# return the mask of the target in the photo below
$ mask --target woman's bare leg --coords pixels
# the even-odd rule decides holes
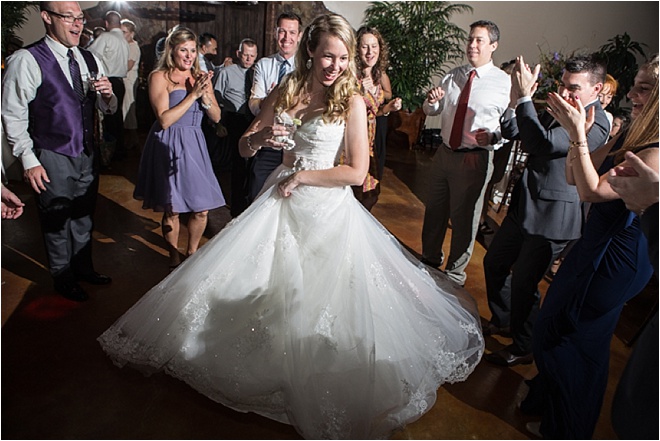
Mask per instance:
[[[180,255],[178,248],[178,242],[180,226],[178,213],[164,213],[162,223],[162,231],[166,244],[167,250],[169,254],[169,265],[171,269],[181,264]]]
[[[208,211],[192,213],[188,222],[188,242],[187,255],[191,255],[196,252],[207,224],[208,218]]]

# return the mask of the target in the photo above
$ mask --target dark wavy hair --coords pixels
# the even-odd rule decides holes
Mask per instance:
[[[371,76],[373,81],[376,85],[380,84],[381,77],[386,71],[389,66],[389,51],[387,45],[379,31],[371,27],[363,26],[358,29],[356,37],[357,43],[356,58],[357,74],[360,81],[363,77],[363,71],[365,67],[360,55],[360,50],[361,38],[365,35],[371,34],[377,39],[379,46],[379,57],[371,72]]]

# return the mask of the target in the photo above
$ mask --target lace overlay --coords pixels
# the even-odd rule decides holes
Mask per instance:
[[[304,437],[331,439],[383,438],[424,414],[434,405],[438,386],[463,380],[472,372],[484,352],[476,307],[470,297],[435,270],[430,272],[401,247],[397,240],[356,201],[350,188],[298,187],[289,198],[280,198],[275,185],[294,171],[328,169],[337,165],[343,146],[343,124],[325,124],[319,116],[306,121],[294,134],[296,162],[292,168],[282,166],[272,174],[262,195],[248,209],[150,291],[99,338],[102,347],[118,366],[130,365],[149,372],[161,371],[180,379],[213,400],[239,411],[252,412],[293,425]]]

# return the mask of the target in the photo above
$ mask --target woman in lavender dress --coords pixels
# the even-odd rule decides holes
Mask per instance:
[[[149,98],[157,118],[147,139],[140,162],[138,179],[134,193],[135,198],[143,201],[143,208],[163,212],[162,229],[169,253],[169,263],[171,270],[181,262],[178,248],[179,228],[179,214],[192,212],[188,224],[188,239],[186,255],[190,255],[197,251],[201,237],[206,227],[208,210],[223,206],[225,202],[221,190],[213,172],[201,126],[203,111],[214,123],[220,120],[220,109],[214,95],[211,82],[212,72],[207,74],[200,71],[199,67],[195,34],[187,28],[180,28],[167,37],[165,51],[159,62],[158,66],[149,78]]]

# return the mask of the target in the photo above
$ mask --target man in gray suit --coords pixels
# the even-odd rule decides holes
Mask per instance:
[[[539,65],[532,71],[524,62],[522,56],[517,58],[515,70],[511,77],[512,82],[510,107],[501,118],[502,136],[508,139],[520,139],[523,150],[528,154],[526,169],[513,190],[511,205],[484,258],[484,268],[488,301],[493,318],[483,326],[484,335],[512,333],[513,343],[501,350],[485,356],[486,360],[504,366],[532,363],[532,328],[538,311],[540,300],[538,285],[549,266],[570,240],[580,238],[583,218],[580,200],[575,187],[568,185],[565,176],[565,163],[570,144],[569,134],[545,111],[539,117],[532,101],[539,70]],[[586,106],[588,112],[594,109],[595,121],[588,135],[588,143],[591,151],[602,145],[608,140],[609,123],[598,99],[606,74],[605,64],[595,56],[579,56],[567,60],[558,93],[565,98],[577,95]],[[511,273],[510,293],[504,282]]]

